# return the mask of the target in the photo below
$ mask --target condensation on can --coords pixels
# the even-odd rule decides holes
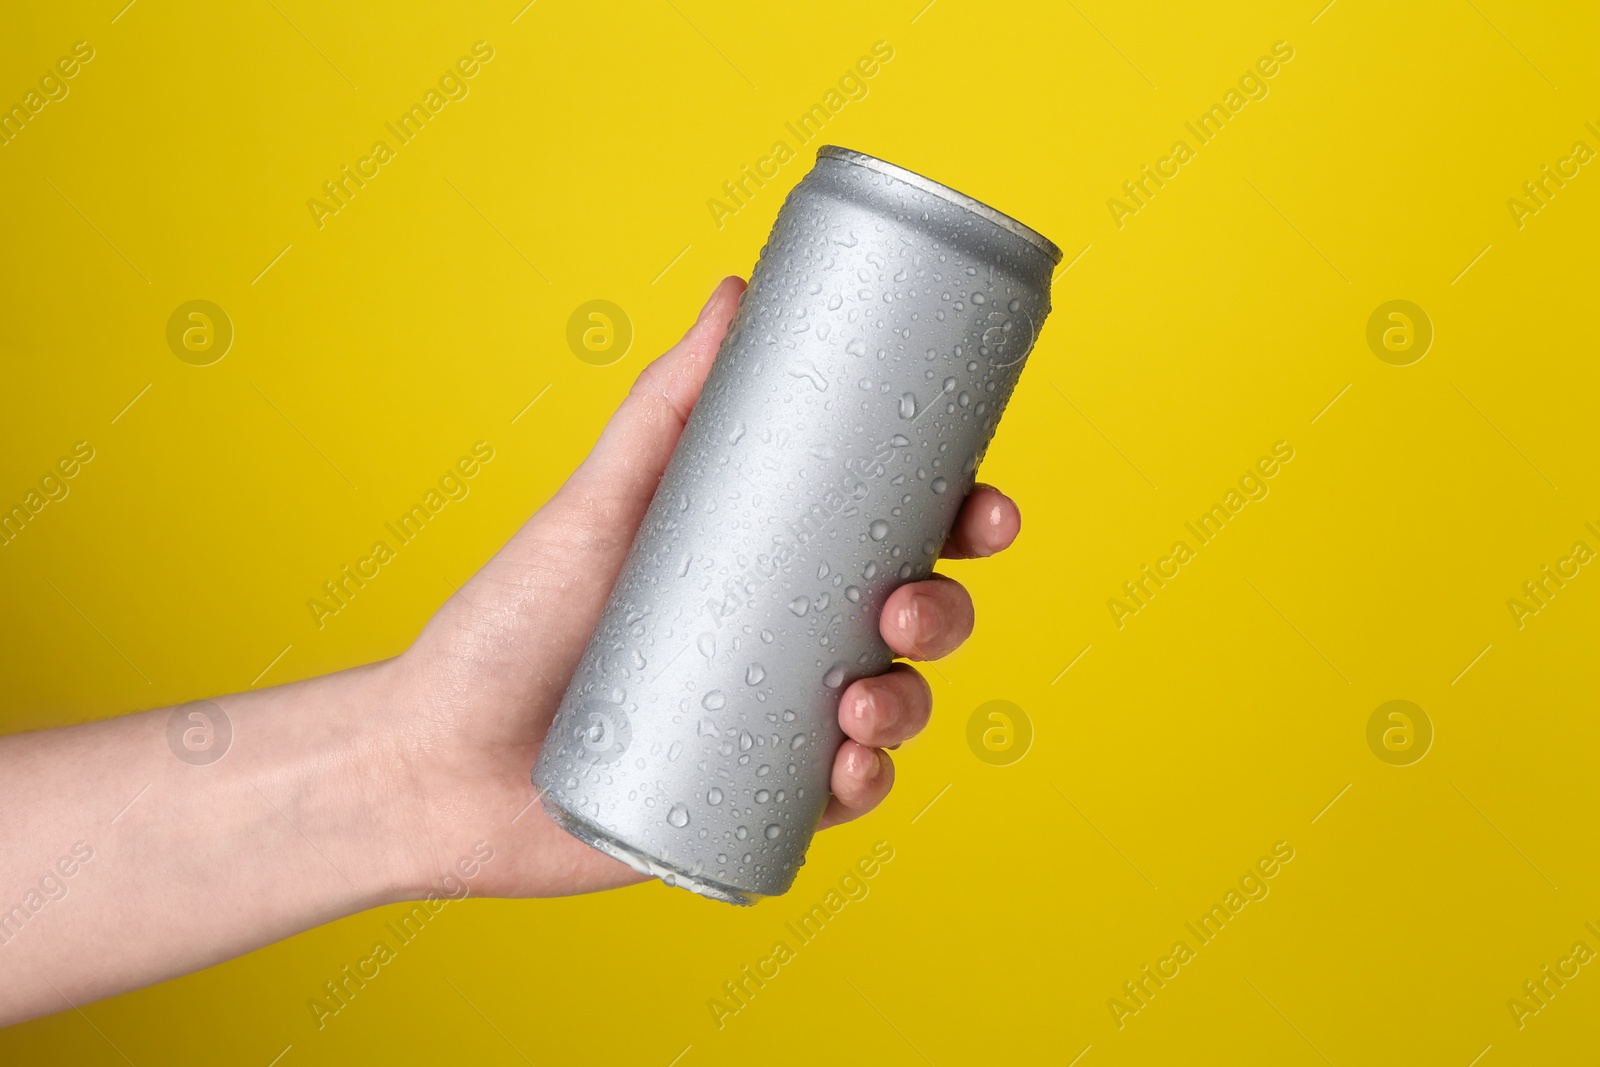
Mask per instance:
[[[836,718],[840,696],[851,680],[885,671],[894,657],[879,633],[879,612],[894,587],[929,577],[1049,307],[1049,284],[1060,249],[1019,222],[936,182],[861,153],[829,146],[786,199],[735,317],[531,773],[548,815],[574,835],[640,871],[716,899],[743,905],[790,888],[827,801],[833,757],[843,737]]]

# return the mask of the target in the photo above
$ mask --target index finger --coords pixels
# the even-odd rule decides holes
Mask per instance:
[[[988,557],[1008,547],[1020,533],[1021,520],[1019,507],[1007,495],[988,485],[978,483],[969,494],[941,552],[943,558],[958,559]]]

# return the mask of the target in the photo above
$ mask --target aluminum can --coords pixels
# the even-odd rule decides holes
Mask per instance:
[[[894,657],[878,631],[881,608],[897,585],[929,577],[1050,305],[1049,286],[1060,249],[1021,223],[944,185],[867,155],[829,145],[784,202],[736,314],[533,768],[532,780],[550,817],[578,838],[646,873],[721,901],[746,905],[790,888],[827,801],[832,764],[843,737],[837,718],[841,693],[852,680],[885,671]]]

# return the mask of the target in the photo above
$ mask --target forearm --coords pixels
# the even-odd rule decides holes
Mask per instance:
[[[0,738],[0,1026],[211,965],[312,926],[417,892],[412,872],[426,867],[413,853],[424,835],[406,832],[414,815],[394,781],[399,763],[382,714],[388,666],[380,664],[264,691],[218,698],[233,733],[220,760],[169,742],[169,708],[68,728]]]

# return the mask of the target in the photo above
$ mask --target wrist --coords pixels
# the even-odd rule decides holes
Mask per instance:
[[[342,742],[342,759],[352,791],[352,818],[340,820],[353,852],[360,856],[368,877],[363,890],[371,897],[363,907],[423,898],[438,881],[438,865],[423,772],[417,756],[431,749],[421,738],[416,720],[407,712],[414,706],[405,658],[401,657],[348,670],[359,727]]]
[[[263,708],[259,725],[266,735],[256,745],[241,745],[239,770],[261,796],[337,877],[333,884],[344,902],[336,909],[347,914],[414,897],[429,865],[420,799],[406,760],[405,724],[397,714],[395,660],[388,660],[289,685],[258,695],[277,706]]]

